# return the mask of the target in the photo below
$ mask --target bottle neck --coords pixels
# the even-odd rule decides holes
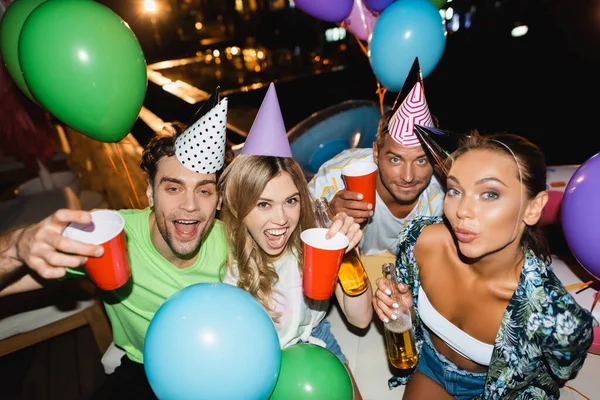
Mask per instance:
[[[321,198],[315,200],[313,204],[314,212],[315,210],[316,221],[319,226],[323,228],[329,228],[333,223],[334,216],[332,210],[331,210],[327,201],[325,198]]]

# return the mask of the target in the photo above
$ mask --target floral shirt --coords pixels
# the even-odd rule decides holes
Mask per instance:
[[[527,251],[518,286],[505,311],[496,338],[483,393],[478,399],[559,399],[559,380],[567,380],[582,367],[593,338],[593,327],[598,324],[589,311],[578,305],[549,267],[534,255],[532,251]],[[400,241],[396,268],[399,281],[409,285],[416,306],[418,302],[418,293],[420,285],[419,269],[414,256],[414,247],[418,237],[426,225],[443,222],[441,217],[418,217],[400,232]],[[423,324],[415,306],[416,320],[414,326],[417,348],[420,353],[423,342]],[[389,382],[390,389],[409,382],[410,377],[392,377]]]

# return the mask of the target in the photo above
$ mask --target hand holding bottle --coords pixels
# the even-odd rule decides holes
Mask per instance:
[[[400,370],[411,371],[416,367],[419,357],[416,348],[412,325],[412,311],[413,305],[412,296],[406,285],[398,283],[394,264],[386,263],[382,265],[383,278],[378,278],[376,295],[373,300],[374,308],[380,318],[385,322],[384,328],[387,355],[391,364]]]
[[[397,319],[399,313],[408,313],[412,319],[413,300],[409,289],[407,285],[400,283],[393,283],[389,278],[381,277],[376,280],[377,289],[373,298],[373,306],[376,313],[383,322],[388,323]]]

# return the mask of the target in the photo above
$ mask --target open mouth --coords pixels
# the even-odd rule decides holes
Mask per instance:
[[[287,239],[287,235],[286,234],[288,230],[287,228],[281,228],[279,229],[268,229],[264,231],[265,236],[267,240],[268,246],[274,249],[279,249],[283,247],[286,243]]]
[[[198,220],[174,220],[173,223],[176,232],[178,236],[183,237],[192,237],[196,236],[198,230],[199,222]]]

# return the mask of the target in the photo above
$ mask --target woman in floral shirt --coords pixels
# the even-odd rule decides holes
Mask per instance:
[[[389,387],[407,384],[404,399],[434,398],[439,399],[555,399],[559,397],[559,386],[582,367],[593,338],[592,326],[597,324],[589,312],[579,306],[547,265],[551,259],[546,244],[537,224],[546,201],[546,169],[543,153],[526,139],[510,134],[482,136],[474,132],[454,155],[454,161],[448,173],[443,217],[425,217],[416,219],[401,232],[397,266],[401,300],[389,296],[389,280],[377,279],[378,288],[373,303],[377,313],[384,323],[395,317],[394,309],[408,307],[413,313],[415,334],[420,357],[415,373],[405,378],[393,377]]]

